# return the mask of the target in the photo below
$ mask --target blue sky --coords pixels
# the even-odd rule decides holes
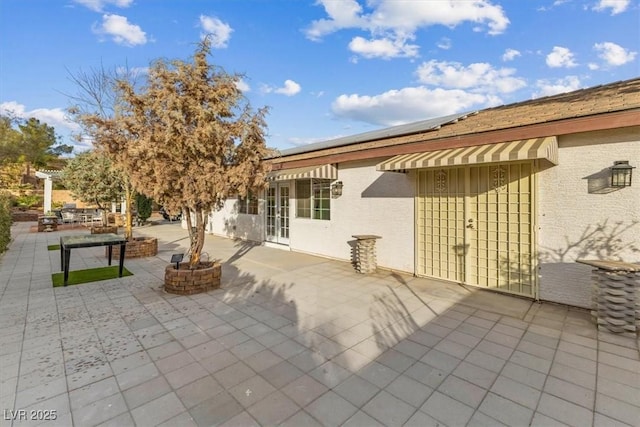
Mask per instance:
[[[211,61],[228,71],[245,74],[241,88],[255,109],[268,105],[268,146],[282,149],[346,136],[395,125],[535,98],[640,76],[640,3],[633,0],[366,0],[0,0],[0,112],[38,118],[54,126],[67,144],[76,125],[65,120],[65,111],[71,101],[67,95],[78,92],[68,75],[102,66],[110,70],[126,65],[143,73],[151,61],[157,57],[188,59],[202,35],[211,34],[214,44]]]

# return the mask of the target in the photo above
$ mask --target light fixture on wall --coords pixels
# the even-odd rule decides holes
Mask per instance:
[[[333,197],[339,197],[342,195],[343,185],[342,181],[337,181],[331,185],[331,193]]]
[[[614,165],[610,167],[611,175],[611,187],[619,188],[624,187],[631,186],[632,180],[632,171],[633,167],[629,165],[629,161],[614,161]]]

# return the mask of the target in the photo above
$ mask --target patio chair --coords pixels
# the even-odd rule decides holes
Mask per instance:
[[[92,217],[92,224],[95,226],[103,226],[103,218],[102,214],[99,210],[95,212]]]
[[[69,223],[73,226],[78,220],[74,212],[63,212],[61,213],[62,217],[62,222],[65,223]]]

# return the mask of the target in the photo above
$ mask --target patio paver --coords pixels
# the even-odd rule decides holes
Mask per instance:
[[[17,223],[12,227],[13,243],[0,260],[0,399],[4,415],[0,426],[38,425],[42,422],[16,419],[21,410],[56,410],[57,425],[162,425],[171,426],[246,425],[385,426],[472,425],[640,425],[640,354],[637,340],[598,332],[587,310],[531,301],[385,271],[369,275],[356,274],[350,264],[207,235],[205,252],[224,261],[222,289],[190,297],[167,294],[162,291],[163,270],[172,253],[185,251],[188,239],[179,224],[164,224],[136,229],[136,233],[159,237],[158,256],[124,262],[134,276],[63,288],[51,288],[50,274],[59,270],[59,252],[45,250],[61,236],[88,231],[77,229],[48,233],[29,233],[30,223]],[[106,266],[104,252],[95,248],[75,253],[70,269]]]

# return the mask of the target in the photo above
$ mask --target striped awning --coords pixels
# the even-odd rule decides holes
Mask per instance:
[[[336,180],[338,175],[336,166],[332,164],[327,164],[320,166],[315,166],[302,168],[288,169],[270,172],[267,177],[267,180],[272,181],[281,181],[303,179],[311,178]]]
[[[451,166],[538,159],[545,159],[554,164],[558,164],[558,154],[557,137],[550,137],[538,138],[483,145],[426,152],[399,155],[380,163],[375,167],[379,171],[399,171],[413,169]]]

